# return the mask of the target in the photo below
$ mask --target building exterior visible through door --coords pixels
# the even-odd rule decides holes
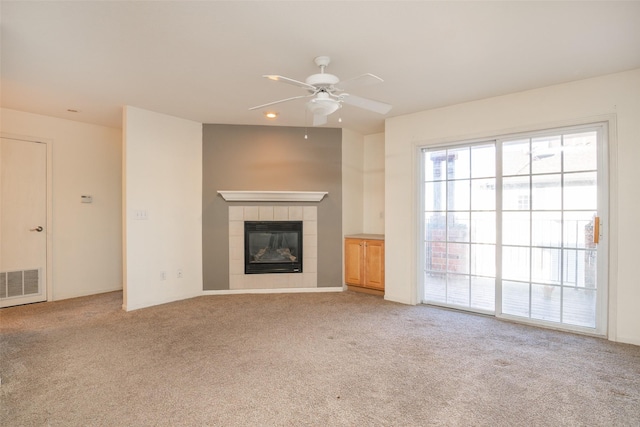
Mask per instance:
[[[492,140],[422,149],[424,199],[422,217],[423,302],[494,314],[498,316],[602,335],[606,334],[607,238],[606,125],[595,124],[498,138]]]
[[[43,143],[6,138],[0,138],[0,307],[4,307],[42,301],[47,299],[46,285],[47,249],[47,146]]]

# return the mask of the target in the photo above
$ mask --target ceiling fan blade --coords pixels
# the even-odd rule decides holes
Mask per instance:
[[[392,109],[392,105],[385,103],[352,95],[346,94],[341,94],[340,97],[342,101],[346,104],[354,106],[360,108],[372,111],[383,115],[388,113]]]
[[[316,88],[313,86],[304,82],[303,82],[278,75],[263,75],[263,77],[267,78],[267,79],[279,82],[281,82],[293,85],[307,89],[315,92]]]
[[[323,125],[327,123],[327,116],[325,115],[314,115],[313,118],[313,126],[319,126]]]
[[[249,108],[249,110],[254,110],[273,105],[293,100],[297,99],[310,97],[314,95],[312,94],[308,95],[304,95],[292,97],[276,101],[271,102],[253,107]]]
[[[334,87],[339,90],[344,90],[348,88],[358,87],[371,85],[381,83],[385,80],[373,74],[369,73],[366,73],[340,82]]]

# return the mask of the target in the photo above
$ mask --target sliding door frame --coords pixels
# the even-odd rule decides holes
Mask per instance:
[[[417,169],[416,178],[417,185],[416,198],[418,208],[416,229],[418,233],[416,241],[417,300],[425,304],[425,247],[424,243],[425,229],[425,199],[424,182],[425,160],[423,150],[449,149],[461,146],[469,146],[492,143],[496,144],[496,190],[502,179],[502,142],[520,137],[534,137],[589,129],[598,131],[597,168],[598,214],[600,218],[600,238],[598,249],[596,327],[590,328],[524,318],[502,314],[501,309],[502,296],[500,283],[501,277],[501,257],[496,255],[496,298],[495,313],[472,309],[464,309],[468,311],[492,315],[501,319],[550,328],[571,331],[589,335],[606,336],[615,340],[615,317],[616,313],[615,296],[615,254],[610,253],[615,249],[615,224],[610,224],[610,220],[617,198],[617,185],[610,172],[615,161],[615,116],[605,116],[581,121],[561,123],[478,137],[442,140],[416,144]],[[501,191],[496,191],[496,211],[502,212]],[[496,234],[502,234],[501,215],[496,216]],[[501,236],[496,235],[496,248],[503,243]],[[434,304],[430,304],[451,307],[445,304]]]

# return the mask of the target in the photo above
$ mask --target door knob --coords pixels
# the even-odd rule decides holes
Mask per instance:
[[[32,231],[41,232],[43,231],[43,227],[42,226],[38,226],[35,228],[29,230]]]

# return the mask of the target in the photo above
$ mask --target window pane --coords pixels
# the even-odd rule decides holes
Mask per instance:
[[[446,149],[441,151],[425,151],[424,165],[425,169],[424,178],[425,176],[425,181],[440,181],[446,178],[443,168],[445,168],[444,160],[446,159]]]
[[[448,243],[447,264],[447,271],[451,273],[469,273],[469,245],[460,243]]]
[[[491,178],[492,179],[475,179],[471,181],[471,210],[496,210],[495,197],[495,179]]]
[[[446,302],[446,275],[442,273],[432,272],[427,271],[425,274],[425,297],[428,301],[444,303]]]
[[[532,209],[537,210],[558,210],[562,208],[561,201],[562,192],[561,185],[561,174],[553,175],[541,175],[532,177]]]
[[[447,282],[447,303],[451,304],[460,305],[467,307],[469,306],[469,292],[470,280],[469,276],[453,274],[449,274]]]
[[[559,247],[561,246],[562,226],[562,212],[532,212],[532,245],[536,246]]]
[[[532,173],[535,174],[546,173],[561,172],[561,152],[562,154],[561,140],[560,136],[552,136],[550,137],[542,137],[532,139]]]
[[[571,288],[563,288],[563,322],[569,324],[588,327],[595,327],[596,311],[596,290]]]
[[[469,148],[461,148],[448,150],[447,161],[447,179],[468,179],[470,175],[470,159]]]
[[[502,308],[502,312],[504,313],[518,316],[529,317],[529,285],[525,283],[502,281],[502,299],[503,303]]]
[[[597,288],[597,251],[598,250],[594,249],[584,251],[584,285],[586,288],[595,289]]]
[[[503,178],[503,210],[530,210],[530,176],[525,176],[523,177],[519,177]]]
[[[471,212],[471,242],[478,243],[495,243],[496,235],[496,221],[495,212]]]
[[[469,230],[470,216],[469,212],[456,212],[454,213],[448,213],[447,234],[447,240],[451,242],[469,242]]]
[[[456,180],[454,181],[448,181],[447,185],[448,189],[448,210],[469,210],[470,206],[470,184],[469,180]]]
[[[563,284],[569,286],[594,288],[596,285],[596,250],[564,250],[563,255]]]
[[[564,171],[569,172],[574,171],[597,170],[597,131],[588,132],[566,135],[564,137],[563,147],[564,159]]]
[[[548,284],[555,284],[559,285],[561,282],[561,265],[562,267],[561,253],[561,249],[539,248],[532,248],[531,273],[533,281]]]
[[[527,247],[519,247],[503,246],[502,263],[502,278],[510,280],[516,280],[529,281],[530,269],[530,249]]]
[[[434,211],[441,211],[445,209],[446,205],[446,181],[441,181],[437,182],[425,182],[425,210]]]
[[[440,241],[444,242],[446,239],[446,229],[445,231],[446,218],[443,213],[437,212],[425,212],[425,240],[430,241]]]
[[[573,173],[564,175],[564,209],[571,210],[597,210],[597,176],[596,172],[590,172],[586,173]]]
[[[567,286],[578,286],[578,283],[581,282],[580,273],[580,269],[578,265],[579,259],[578,252],[574,250],[565,250],[563,253],[563,284]]]
[[[503,163],[502,167],[503,171],[503,176],[530,174],[530,144],[529,139],[524,139],[522,140],[516,140],[503,143]]]
[[[492,177],[496,176],[495,167],[495,144],[480,146],[475,146],[471,148],[471,177],[475,178]]]
[[[560,322],[561,320],[561,297],[562,289],[559,287],[547,285],[532,284],[531,318],[549,321]]]
[[[425,270],[433,272],[446,272],[446,254],[447,246],[445,242],[426,242],[425,245]]]
[[[495,278],[478,277],[472,276],[471,278],[470,307],[484,310],[495,311]]]
[[[595,247],[593,241],[594,225],[595,216],[593,212],[576,212],[564,212],[564,222],[563,243],[565,247],[576,248]]]
[[[496,249],[495,245],[481,245],[471,244],[471,274],[483,276],[494,277],[495,275],[495,253]]]
[[[503,212],[502,233],[502,238],[503,244],[512,245],[530,245],[530,212]]]

